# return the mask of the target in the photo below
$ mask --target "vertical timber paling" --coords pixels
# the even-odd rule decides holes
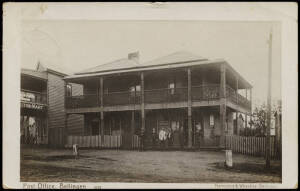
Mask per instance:
[[[238,88],[239,84],[238,86],[239,80],[238,76],[236,76],[236,103],[238,108]],[[241,134],[239,133],[238,120],[238,110],[236,110],[236,125],[237,135]]]
[[[247,136],[249,132],[247,128],[248,122],[248,116],[246,112],[245,113],[245,126],[246,134]],[[245,96],[247,101],[248,99],[247,93],[248,91],[246,88],[245,90]]]
[[[249,130],[247,129],[248,127],[248,115],[249,114],[245,113],[245,126],[247,134],[248,136]],[[245,89],[246,95],[246,100],[248,100],[248,89],[247,88]]]
[[[120,119],[120,137],[122,137],[122,116]],[[116,147],[118,146],[116,145],[115,145]],[[116,135],[116,137],[117,137],[117,136]]]
[[[251,121],[250,125],[250,129],[252,129],[252,88],[250,88],[250,123]]]
[[[134,114],[136,113],[134,113],[135,111],[134,109],[131,113],[131,135],[132,139],[131,137],[132,141],[132,147],[134,147],[134,137],[135,123],[135,118]]]
[[[100,143],[102,147],[104,140],[104,117],[103,104],[104,106],[103,102],[104,98],[103,100],[103,77],[100,77],[100,89],[99,87],[100,91],[100,109],[101,107],[100,116],[100,127],[101,133],[99,130],[99,132],[101,135],[101,143]]]
[[[247,124],[247,113],[245,111],[245,128],[246,136],[247,136],[249,132],[248,133]]]
[[[63,148],[64,146],[67,142],[68,134],[68,115],[66,111],[66,103],[67,97],[66,99],[67,93],[67,83],[68,82],[64,81],[64,106],[65,114],[64,118],[65,116],[64,123],[65,123],[64,126],[65,126],[64,130],[65,131],[59,132],[63,134],[62,137],[63,137],[62,144]]]
[[[188,148],[191,148],[192,146],[192,112],[191,95],[191,70],[189,67],[187,71],[188,73]]]
[[[142,138],[141,136],[142,140],[141,139],[142,145],[143,148],[144,146],[143,142],[144,144],[145,140],[144,142],[145,125],[145,107],[144,92],[144,72],[141,72],[141,119],[142,125],[141,130]]]
[[[221,137],[224,137],[225,133],[226,121],[226,70],[225,66],[226,67],[225,63],[222,63],[220,66],[220,101],[220,111],[221,133]],[[224,145],[223,141],[221,141],[219,146],[223,147]]]

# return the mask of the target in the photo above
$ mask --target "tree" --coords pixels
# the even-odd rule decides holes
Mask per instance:
[[[264,136],[266,135],[267,121],[267,108],[265,103],[261,104],[263,105],[257,106],[256,106],[253,112],[252,117],[252,121],[249,122],[250,126],[251,124],[253,128],[250,133],[253,136]],[[278,103],[274,103],[272,107],[272,116],[273,116],[277,113],[275,112],[281,111],[281,102],[280,100],[276,102]]]

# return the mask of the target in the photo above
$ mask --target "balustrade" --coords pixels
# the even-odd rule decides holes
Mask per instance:
[[[66,97],[66,108],[83,108],[92,107],[96,107],[100,105],[99,101],[98,96],[97,94],[84,94],[86,95],[70,96]]]
[[[104,95],[104,106],[122,105],[137,104],[141,103],[140,102],[140,92],[128,91],[123,91],[121,92],[112,92],[105,94]]]
[[[187,99],[187,88],[185,87],[181,87],[179,88],[169,88],[159,89],[145,90],[145,103],[156,103],[173,102],[186,101]]]
[[[212,100],[219,99],[220,97],[220,85],[218,84],[206,84],[208,85],[194,86],[192,88],[192,100],[195,101],[208,100]]]
[[[176,102],[187,101],[188,97],[187,87],[180,87],[176,88],[171,88],[155,89],[145,90],[145,103],[169,103]],[[124,91],[120,92],[111,92],[103,94],[103,105],[106,106],[122,105],[141,104],[141,92],[139,91],[135,92],[133,91]],[[215,100],[220,98],[220,84],[205,84],[207,85],[196,86],[192,86],[191,90],[192,92],[192,101]],[[100,102],[99,95],[95,94],[88,94],[90,95],[71,96],[67,97],[66,102],[66,107],[68,108],[93,107],[100,106]],[[236,93],[237,92],[228,85],[226,88],[226,95],[227,99],[237,104],[237,103],[245,107],[249,108],[251,103],[244,97]]]

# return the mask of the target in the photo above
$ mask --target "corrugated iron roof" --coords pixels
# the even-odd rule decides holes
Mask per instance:
[[[142,71],[161,69],[183,67],[187,67],[197,65],[207,64],[226,63],[231,69],[233,71],[239,76],[241,82],[242,82],[249,87],[253,86],[248,82],[237,72],[224,60],[222,59],[209,60],[205,58],[201,57],[189,52],[184,51],[180,51],[143,63],[138,63],[137,61],[128,59],[127,58],[121,59],[111,62],[94,67],[74,74],[74,75],[67,76],[63,79],[70,80],[83,78],[100,76],[105,75],[109,75],[117,73],[124,73]]]
[[[79,72],[75,73],[75,75],[82,74],[88,74],[102,72],[114,71],[118,71],[126,69],[137,68],[142,68],[152,66],[156,66],[168,64],[173,64],[186,62],[197,61],[201,61],[208,60],[204,58],[185,51],[179,51],[163,57],[158,58],[148,62],[143,63],[139,63],[135,60],[133,60],[125,58],[114,61],[104,64]]]
[[[64,79],[68,80],[71,79],[76,79],[90,77],[95,77],[99,76],[115,74],[116,73],[120,74],[122,73],[126,73],[142,71],[159,70],[164,69],[179,68],[192,66],[208,64],[214,64],[223,63],[226,61],[222,59],[214,59],[216,60],[211,60],[195,61],[183,62],[175,64],[167,64],[154,66],[142,67],[136,68],[132,68],[115,71],[106,71],[94,73],[77,74],[75,75],[66,76]]]
[[[106,71],[117,70],[115,69],[121,70],[126,68],[130,68],[137,67],[140,65],[134,60],[132,60],[126,58],[120,59],[119,59],[105,64],[99,65],[95,67],[84,70],[80,72],[74,74],[83,74],[99,72]]]
[[[140,64],[143,66],[151,66],[169,64],[173,64],[185,62],[196,61],[200,61],[209,60],[205,58],[204,58],[189,52],[183,51],[179,51],[174,53],[161,57],[158,58],[145,63]]]

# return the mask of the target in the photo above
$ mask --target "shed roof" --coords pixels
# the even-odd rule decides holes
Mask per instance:
[[[67,76],[67,74],[59,72],[55,70],[45,67],[39,62],[38,62],[35,70],[31,69],[23,68],[21,68],[21,75],[26,75],[38,78],[45,80],[49,79],[47,73],[50,73],[63,77]]]
[[[45,72],[43,72],[35,70],[28,69],[22,68],[21,70],[21,74],[23,75],[27,75],[42,79],[47,80],[47,73]]]

